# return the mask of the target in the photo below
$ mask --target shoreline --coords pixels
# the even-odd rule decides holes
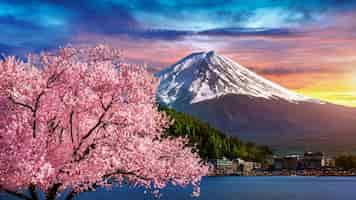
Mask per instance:
[[[241,172],[229,174],[215,174],[213,173],[206,176],[302,176],[329,177],[356,177],[356,171],[328,170],[303,170],[299,171],[261,171]]]
[[[205,177],[356,177],[356,175],[208,175]]]

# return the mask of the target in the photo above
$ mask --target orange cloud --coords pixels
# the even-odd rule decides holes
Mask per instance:
[[[356,88],[356,20],[356,14],[352,13],[347,13],[327,20],[334,20],[332,21],[325,21],[326,26],[316,26],[302,27],[302,33],[295,36],[285,37],[244,36],[240,37],[236,36],[211,36],[191,35],[184,37],[180,40],[172,40],[174,41],[163,40],[133,39],[125,36],[109,36],[90,34],[80,34],[72,40],[79,43],[95,42],[106,43],[116,46],[122,49],[126,60],[137,63],[146,63],[151,67],[152,71],[156,71],[172,64],[176,62],[183,57],[195,51],[203,51],[214,50],[221,55],[226,56],[245,66],[254,70],[263,76],[288,88],[309,96],[339,104],[350,106],[356,106],[355,96],[354,92]]]

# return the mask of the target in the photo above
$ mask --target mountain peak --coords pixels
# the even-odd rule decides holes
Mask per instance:
[[[206,53],[207,57],[214,56],[215,55],[215,51],[214,50],[210,50],[212,51],[209,51]]]
[[[295,93],[259,76],[253,72],[229,59],[219,55],[213,51],[193,53],[179,61],[170,67],[161,71],[157,75],[160,79],[160,84],[158,88],[158,100],[168,105],[184,103],[195,103],[220,97],[229,94],[246,95],[252,97],[260,97],[268,99],[281,99],[295,103],[303,101],[316,101]]]
[[[193,58],[207,59],[211,58],[218,55],[217,54],[214,50],[210,50],[208,51],[204,51],[194,52],[190,54],[179,61],[182,61]]]

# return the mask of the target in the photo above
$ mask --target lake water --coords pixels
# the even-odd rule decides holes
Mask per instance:
[[[190,197],[191,188],[181,188],[169,187],[162,191],[162,200],[187,200],[191,199],[202,200],[356,200],[356,177],[207,177],[203,179],[201,187],[201,196],[197,198]],[[80,195],[78,199],[83,200],[97,200],[101,199],[114,200],[144,200],[155,199],[150,195],[144,194],[142,189],[125,187],[123,188],[116,188],[111,191],[99,191],[92,193],[85,193]]]
[[[356,200],[356,177],[207,177],[203,179],[201,187],[201,196],[197,198],[190,197],[191,188],[184,188],[168,187],[162,191],[162,200],[207,200]],[[79,200],[147,200],[154,199],[152,195],[148,194],[144,194],[143,189],[137,188],[121,187],[117,187],[109,191],[100,188],[97,192],[83,193],[76,199]],[[0,199],[8,200],[9,198],[0,194]]]

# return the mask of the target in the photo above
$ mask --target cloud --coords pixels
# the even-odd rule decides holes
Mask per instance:
[[[214,29],[198,32],[198,35],[219,36],[234,36],[238,37],[249,36],[253,36],[280,37],[286,37],[302,35],[303,33],[294,29],[282,28],[235,28],[231,27],[233,28],[224,28]]]
[[[335,94],[328,94],[330,95],[325,97],[327,98],[331,98],[340,100],[345,101],[356,101],[356,94],[354,93],[347,93],[341,94],[337,93]]]
[[[182,40],[186,37],[193,36],[203,36],[226,37],[249,37],[253,36],[260,37],[258,36],[269,37],[296,37],[301,35],[304,33],[291,29],[271,29],[261,28],[257,29],[253,28],[231,28],[211,29],[200,31],[187,31],[164,29],[147,29],[136,27],[137,28],[127,29],[124,28],[113,31],[107,31],[105,32],[101,31],[100,34],[108,35],[113,36],[126,36],[133,39],[159,40],[176,41]]]
[[[269,67],[261,69],[259,68],[250,68],[253,70],[259,73],[259,74],[268,75],[281,75],[300,74],[321,73],[343,73],[344,71],[344,69],[337,69],[318,67],[313,67],[309,66],[309,67],[304,66],[296,67],[289,66],[287,67]]]
[[[163,29],[143,29],[138,27],[134,29],[124,29],[118,30],[114,32],[110,32],[110,35],[126,35],[131,38],[135,39],[158,40],[169,40],[173,41],[178,40],[182,40],[186,37],[193,36],[202,36],[225,37],[234,37],[238,38],[243,37],[260,37],[258,36],[267,37],[295,37],[302,36],[303,32],[292,29],[282,28],[284,29],[273,28],[275,29],[261,28],[244,28],[238,27],[234,28],[230,27],[231,28],[210,29],[201,31],[186,31]]]
[[[268,0],[261,0],[253,2],[242,0],[226,0],[218,2],[214,0],[198,0],[194,1],[186,0],[161,1],[157,0],[138,0],[134,1],[118,0],[94,0],[90,1],[82,0],[71,1],[67,0],[36,0],[32,1],[18,0],[2,0],[0,4],[0,27],[2,31],[0,39],[5,45],[24,48],[30,51],[34,49],[55,47],[70,42],[75,42],[72,39],[84,34],[96,34],[103,37],[125,37],[134,40],[146,40],[154,42],[165,41],[187,41],[196,36],[210,37],[215,40],[230,38],[243,38],[258,37],[278,39],[283,38],[290,38],[294,39],[307,35],[310,27],[309,23],[319,16],[322,12],[340,12],[346,9],[354,8],[354,4],[347,1],[326,0],[322,2],[318,1]],[[263,46],[260,41],[255,42],[251,41],[247,45],[247,51],[251,46],[253,51],[256,46],[262,50],[267,49],[270,45]],[[273,50],[279,51],[278,44],[273,46]],[[298,27],[289,26],[297,23]],[[257,22],[252,24],[252,20]],[[215,42],[211,40],[207,42]]]
[[[139,29],[141,25],[140,25],[128,10],[123,7],[111,3],[107,3],[101,8],[96,8],[95,5],[89,6],[85,6],[85,3],[81,8],[76,10],[77,12],[75,17],[69,24],[75,29],[81,31],[102,33],[109,34],[120,34],[124,32],[129,32],[133,30]]]
[[[31,22],[30,22],[23,20],[18,19],[14,16],[10,15],[3,15],[5,16],[0,16],[0,26],[7,27],[5,26],[10,26],[14,28],[24,29],[31,30],[37,30],[41,29],[41,27]]]

